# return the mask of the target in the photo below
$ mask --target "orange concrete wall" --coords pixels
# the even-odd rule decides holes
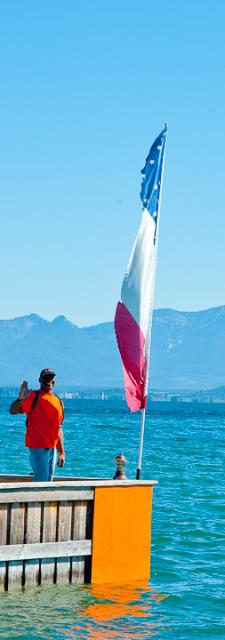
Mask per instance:
[[[104,487],[95,488],[93,532],[92,567],[91,582],[97,584],[106,582],[123,583],[136,580],[147,580],[150,575],[150,540],[151,534],[152,486],[125,486]]]

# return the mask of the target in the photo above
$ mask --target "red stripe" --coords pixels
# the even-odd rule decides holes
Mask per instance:
[[[145,338],[139,326],[123,303],[119,302],[116,309],[115,320],[115,328],[118,345],[122,361],[124,373],[125,388],[127,403],[131,411],[135,411],[146,406],[146,396],[144,396],[144,387],[146,368],[145,353]]]

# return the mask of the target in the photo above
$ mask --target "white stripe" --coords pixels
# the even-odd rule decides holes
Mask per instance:
[[[150,320],[150,316],[153,304],[154,284],[155,275],[156,253],[154,242],[155,226],[155,221],[145,208],[142,214],[141,224],[134,243],[123,283],[121,293],[121,297],[122,301],[136,321],[140,327],[146,339],[148,338]]]

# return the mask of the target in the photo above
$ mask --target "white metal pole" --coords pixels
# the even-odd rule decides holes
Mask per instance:
[[[145,414],[146,410],[147,409],[143,408],[141,410],[141,421],[140,432],[139,445],[138,464],[136,475],[136,479],[139,480],[141,475],[142,456],[143,448],[144,431],[145,419]]]

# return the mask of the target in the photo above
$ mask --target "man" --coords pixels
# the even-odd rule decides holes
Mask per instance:
[[[65,460],[63,431],[61,426],[64,418],[63,406],[61,400],[55,395],[52,392],[55,382],[55,372],[51,369],[43,369],[40,374],[39,380],[40,384],[40,390],[36,391],[28,391],[28,382],[24,381],[21,385],[18,398],[12,403],[9,410],[11,414],[25,413],[27,417],[25,443],[30,451],[30,460],[33,472],[33,481],[48,481],[52,480],[55,466],[56,448],[58,452],[58,456],[57,467],[63,467]]]

